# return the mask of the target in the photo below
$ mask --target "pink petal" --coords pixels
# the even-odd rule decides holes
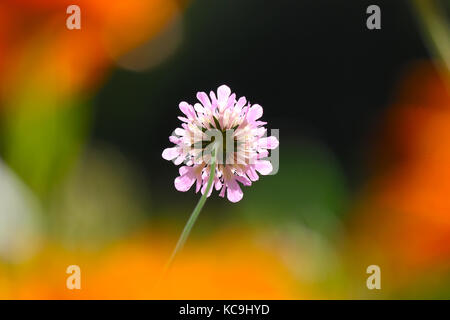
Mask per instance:
[[[185,160],[185,156],[180,154],[181,155],[177,157],[174,162],[175,165],[179,165]]]
[[[258,147],[268,149],[274,149],[278,147],[279,143],[278,139],[274,136],[269,136],[271,137],[260,138],[258,142]]]
[[[180,136],[184,136],[186,132],[185,129],[177,128],[176,128],[174,132],[176,135]]]
[[[192,119],[196,117],[196,115],[194,109],[191,105],[186,102],[182,101],[179,105],[180,110],[188,117],[186,118]]]
[[[205,112],[203,105],[199,103],[196,103],[194,106],[195,111],[199,114],[204,114]]]
[[[207,185],[207,180],[206,180],[203,185],[201,192],[203,194],[205,193]],[[214,188],[212,186],[207,195],[208,198],[210,196]]]
[[[223,108],[227,105],[228,99],[231,93],[231,89],[227,86],[225,85],[223,85],[219,87],[217,91],[217,97],[218,103],[222,109]]]
[[[223,198],[225,195],[226,188],[226,184],[223,184],[223,186],[221,192],[220,191],[219,196]]]
[[[247,113],[247,121],[249,122],[253,122],[258,119],[263,115],[263,109],[260,105],[256,104],[249,108],[249,109]]]
[[[196,179],[195,178],[191,173],[186,173],[188,174],[185,174],[176,178],[174,184],[175,184],[175,188],[179,191],[184,192],[188,191],[192,186],[194,183]]]
[[[178,116],[178,119],[184,122],[189,122],[189,119],[185,117]]]
[[[246,115],[249,108],[248,106],[244,106],[241,111],[240,114],[240,116],[244,116]]]
[[[236,101],[236,99],[235,101],[236,96],[234,93],[230,95],[228,99],[227,104],[226,103],[227,108],[233,107]]]
[[[169,141],[175,144],[178,144],[182,142],[182,139],[179,138],[175,136],[170,136],[169,139]]]
[[[187,173],[191,170],[192,170],[192,168],[188,166],[183,166],[179,168],[179,175],[182,176],[180,175],[185,175]]]
[[[221,183],[220,179],[217,179],[216,177],[215,188],[217,190],[218,190],[222,187],[222,183]]]
[[[202,104],[205,108],[207,108],[211,109],[211,103],[208,96],[205,92],[198,92],[197,94],[197,98]]]
[[[263,175],[267,175],[271,173],[273,169],[271,162],[267,160],[257,160],[255,163],[255,169],[260,173]]]
[[[227,192],[227,196],[228,200],[234,203],[240,201],[243,197],[243,193],[237,182],[234,179],[227,182],[228,186]]]
[[[179,148],[177,147],[173,147],[171,148],[167,148],[163,151],[162,156],[165,160],[169,160],[169,161],[174,159],[180,155]]]
[[[197,194],[200,189],[202,185],[202,181],[201,179],[197,179],[196,182],[196,191],[195,191]]]
[[[236,176],[235,179],[240,182],[245,186],[251,186],[252,183],[250,179],[245,176]]]
[[[257,159],[261,159],[267,157],[268,157],[269,153],[267,150],[261,150],[258,154]]]
[[[258,137],[262,137],[265,133],[267,130],[266,128],[262,127],[256,129],[256,134]]]
[[[241,97],[241,99],[240,97],[235,106],[235,108],[237,108],[239,110],[241,110],[244,106],[246,103],[246,99],[245,97]]]
[[[247,176],[249,177],[251,181],[256,181],[260,178],[259,177],[254,168],[253,167],[249,167],[249,168],[246,172]]]
[[[214,111],[214,110],[217,106],[217,99],[215,94],[212,90],[210,93],[211,102],[212,106],[212,110]]]

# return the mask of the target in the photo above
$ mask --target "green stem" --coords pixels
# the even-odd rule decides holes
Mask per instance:
[[[213,148],[211,155],[210,175],[207,184],[206,189],[204,193],[199,200],[184,228],[182,233],[172,254],[167,265],[166,266],[166,270],[168,270],[173,262],[177,254],[183,247],[190,233],[192,228],[202,209],[207,199],[207,195],[209,194],[211,187],[212,189],[213,182],[215,175],[216,162],[215,155],[215,148]]]

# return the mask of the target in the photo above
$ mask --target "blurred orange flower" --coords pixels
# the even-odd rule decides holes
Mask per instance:
[[[409,282],[412,275],[431,270],[450,270],[450,93],[449,82],[430,65],[425,63],[414,68],[401,87],[398,102],[389,111],[386,125],[378,147],[373,155],[373,159],[381,159],[377,164],[376,176],[369,185],[360,208],[364,215],[354,221],[354,241],[366,257],[374,263],[378,261],[388,266],[387,270],[398,283],[403,279]]]
[[[156,35],[185,6],[186,0],[120,0],[114,1],[98,0],[94,1],[86,0],[71,1],[65,0],[3,0],[0,5],[0,96],[11,97],[26,90],[35,91],[47,91],[61,95],[87,89],[99,80],[108,66],[121,55]],[[66,25],[67,14],[65,9],[72,4],[77,4],[81,10],[81,30],[67,30]]]
[[[260,245],[243,230],[228,230],[198,242],[192,241],[178,258],[166,279],[161,280],[163,269],[173,244],[173,239],[154,234],[150,236],[141,234],[114,245],[101,252],[73,252],[49,245],[41,254],[28,264],[14,267],[14,273],[8,273],[6,268],[0,268],[0,278],[3,282],[0,286],[0,298],[29,299],[293,299],[298,294],[293,276],[281,260],[275,253]],[[81,290],[70,290],[66,288],[66,280],[69,275],[65,273],[67,267],[72,264],[79,265],[81,269]]]

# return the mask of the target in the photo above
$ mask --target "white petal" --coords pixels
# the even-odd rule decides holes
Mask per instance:
[[[180,128],[176,128],[175,130],[175,134],[179,136],[183,136],[187,133],[186,132],[185,130]]]
[[[174,159],[180,155],[180,151],[178,147],[173,147],[171,148],[167,148],[163,151],[162,156],[165,160],[169,160],[169,161]]]
[[[194,106],[195,111],[197,111],[197,113],[202,114],[206,113],[205,112],[203,105],[199,103],[196,103]]]

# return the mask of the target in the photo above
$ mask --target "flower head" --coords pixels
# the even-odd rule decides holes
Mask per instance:
[[[175,179],[175,188],[180,191],[187,191],[196,183],[196,192],[200,191],[204,194],[211,172],[212,162],[216,161],[214,180],[214,188],[220,191],[219,195],[223,197],[227,194],[227,198],[233,203],[242,200],[243,194],[239,183],[249,186],[259,178],[258,174],[266,175],[272,173],[272,163],[266,159],[269,154],[268,150],[277,148],[279,142],[275,136],[265,137],[266,132],[265,123],[259,120],[263,113],[263,108],[257,104],[252,105],[243,97],[237,99],[228,86],[222,84],[217,91],[217,96],[212,90],[208,96],[205,92],[198,92],[196,98],[200,101],[193,106],[183,101],[178,105],[184,116],[178,117],[182,121],[181,128],[176,129],[169,139],[176,146],[163,150],[162,157],[167,160],[172,160],[177,165],[182,163],[186,164],[179,169],[180,176]],[[212,192],[210,188],[208,196]]]

